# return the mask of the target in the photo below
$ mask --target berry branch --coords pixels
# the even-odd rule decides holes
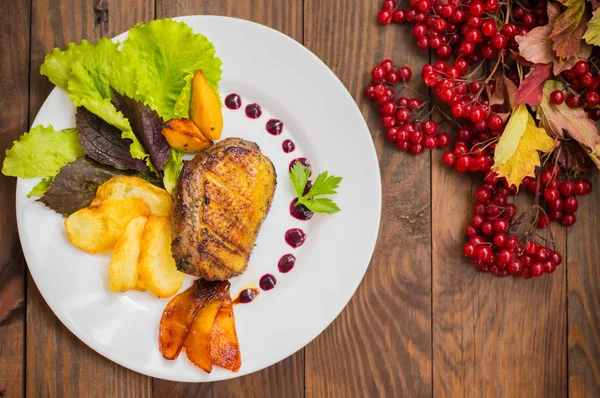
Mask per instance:
[[[381,25],[409,23],[418,48],[434,50],[440,60],[423,66],[420,74],[425,85],[430,88],[433,98],[428,101],[407,85],[414,74],[409,66],[397,66],[388,58],[371,70],[371,83],[365,87],[365,96],[377,104],[387,139],[400,150],[416,155],[423,153],[425,149],[446,148],[441,160],[460,173],[477,173],[483,175],[483,184],[476,190],[474,215],[466,230],[467,240],[462,251],[479,270],[499,276],[518,275],[527,278],[553,272],[562,262],[561,254],[555,251],[555,242],[548,225],[555,220],[568,227],[575,224],[579,197],[592,191],[592,183],[580,175],[590,171],[593,162],[600,166],[595,150],[600,150],[600,136],[593,122],[600,119],[600,78],[596,62],[600,54],[583,41],[574,49],[576,56],[555,52],[554,47],[534,47],[539,37],[549,40],[565,40],[552,26],[559,16],[568,15],[570,5],[542,0],[410,0],[406,9],[394,0],[385,0],[377,18]],[[508,201],[520,192],[527,192],[535,196],[535,204],[517,215],[517,207]],[[440,131],[439,126],[446,123],[456,126],[455,132]],[[528,156],[520,156],[515,147],[522,145]],[[562,22],[579,25],[579,20],[567,20]],[[400,96],[408,90],[414,97]],[[429,119],[434,112],[441,120]],[[512,124],[508,122],[517,117],[522,118]],[[586,19],[591,15],[588,4]]]

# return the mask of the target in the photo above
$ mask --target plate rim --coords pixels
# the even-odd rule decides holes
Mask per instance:
[[[137,369],[129,361],[107,356],[101,352],[102,348],[93,340],[89,340],[76,331],[76,326],[68,318],[59,316],[56,310],[41,290],[34,274],[30,269],[27,259],[30,250],[28,245],[24,245],[21,231],[22,225],[19,209],[20,205],[19,194],[22,189],[22,178],[17,178],[17,184],[15,192],[15,202],[17,229],[19,234],[19,239],[27,267],[38,291],[54,315],[61,323],[65,327],[84,344],[103,357],[134,372],[158,379],[180,382],[194,382],[199,383],[229,380],[244,376],[263,370],[280,362],[293,355],[303,348],[307,346],[326,330],[340,315],[355,295],[371,263],[375,250],[381,226],[382,200],[382,186],[380,166],[373,137],[369,133],[369,147],[365,152],[365,159],[371,157],[370,161],[374,161],[376,174],[374,181],[377,188],[374,192],[370,192],[370,196],[375,196],[377,205],[375,212],[377,217],[375,231],[365,246],[370,254],[367,262],[353,289],[352,293],[346,300],[342,300],[343,304],[330,321],[320,327],[318,332],[304,343],[295,344],[291,351],[285,353],[275,362],[254,369],[246,373],[235,373],[231,372],[230,377],[217,378],[209,380],[190,380],[186,378],[165,378],[163,374],[159,374],[150,368],[145,368],[141,371]],[[294,47],[298,47],[319,63],[335,82],[352,101],[355,106],[354,110],[360,115],[366,132],[371,132],[359,106],[344,84],[325,62],[324,62],[308,48],[288,35],[275,29],[257,22],[235,17],[216,15],[185,15],[165,19],[172,19],[179,22],[186,22],[189,20],[202,19],[231,20],[238,23],[251,25],[255,28],[267,30],[291,43]],[[30,127],[36,125],[41,110],[54,92],[62,90],[55,86],[46,97],[39,109]],[[134,26],[110,39],[114,40],[129,32]]]

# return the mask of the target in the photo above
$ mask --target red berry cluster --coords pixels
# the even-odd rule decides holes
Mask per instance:
[[[592,183],[586,179],[579,179],[571,180],[568,176],[562,175],[561,168],[551,165],[540,172],[537,179],[527,177],[523,180],[522,185],[526,186],[530,192],[543,199],[545,213],[540,216],[537,223],[538,228],[547,228],[551,221],[559,221],[564,225],[568,227],[574,225],[576,221],[575,213],[578,208],[578,201],[577,196],[585,195],[591,192],[592,188]]]
[[[425,149],[434,149],[438,147],[447,147],[450,143],[450,135],[446,132],[439,132],[437,123],[432,120],[424,120],[424,115],[428,110],[420,99],[416,97],[409,98],[399,95],[407,82],[412,76],[412,70],[406,66],[396,67],[391,60],[385,60],[371,70],[372,82],[365,89],[365,96],[378,104],[382,123],[386,129],[386,138],[390,141],[395,143],[398,149],[409,152],[415,155],[423,153]],[[394,90],[393,86],[400,86],[399,90]]]
[[[468,82],[461,78],[468,70],[468,62],[463,58],[458,58],[450,65],[443,61],[439,61],[432,65],[427,64],[422,67],[422,77],[425,84],[433,89],[433,95],[449,105],[452,115],[456,118],[463,118],[467,121],[472,122],[477,131],[481,132],[489,128],[490,132],[497,132],[497,136],[501,133],[504,123],[501,117],[490,111],[489,101],[486,97],[495,90],[495,82],[491,81],[486,84],[476,80]]]
[[[518,45],[514,38],[518,35],[523,35],[534,27],[547,24],[547,1],[539,1],[532,10],[519,7],[512,10],[510,22],[498,26],[498,21],[504,19],[500,14],[500,0],[451,0],[447,1],[435,0],[409,0],[409,9],[400,9],[395,0],[385,0],[378,16],[379,23],[383,24],[408,22],[413,24],[412,32],[417,40],[417,47],[424,49],[431,48],[436,51],[439,57],[443,59],[449,58],[453,54],[463,56],[472,64],[478,63],[483,58],[494,58],[509,50],[518,52]]]
[[[569,70],[563,72],[562,74],[568,83],[566,87],[565,91],[557,90],[553,91],[549,97],[552,104],[559,105],[566,101],[567,105],[572,108],[577,108],[584,107],[588,117],[595,121],[600,120],[600,108],[595,108],[600,102],[600,77],[597,70],[595,71],[591,70],[588,62],[584,60],[580,60]]]
[[[553,273],[558,265],[562,262],[562,256],[549,247],[539,245],[531,240],[523,242],[518,238],[514,229],[518,223],[515,218],[517,210],[515,205],[507,202],[508,197],[516,194],[516,189],[508,188],[505,180],[499,179],[494,174],[488,174],[482,187],[477,190],[475,195],[477,202],[474,209],[475,213],[471,223],[466,230],[469,240],[463,247],[463,252],[481,272],[488,272],[497,276],[520,275],[524,278],[528,278],[540,276],[545,273]]]
[[[553,272],[562,260],[560,253],[554,251],[547,240],[543,245],[532,240],[534,227],[547,228],[552,220],[567,226],[573,225],[578,204],[577,196],[589,193],[593,185],[587,180],[573,177],[586,170],[585,157],[567,169],[565,161],[562,167],[552,165],[536,171],[537,178],[527,178],[521,183],[536,195],[536,204],[530,211],[516,217],[517,207],[507,200],[518,192],[518,188],[497,177],[492,171],[494,151],[505,126],[502,105],[492,109],[490,102],[495,90],[497,72],[505,75],[517,85],[521,82],[515,65],[504,61],[512,53],[519,53],[515,36],[525,34],[534,27],[547,24],[547,2],[543,0],[531,3],[514,3],[512,8],[496,0],[409,0],[409,9],[400,8],[396,0],[385,0],[377,19],[382,24],[410,22],[419,48],[435,50],[442,60],[424,66],[421,71],[423,82],[432,89],[433,97],[448,105],[448,112],[415,97],[409,98],[400,95],[413,73],[409,67],[396,67],[391,60],[385,60],[372,70],[371,83],[365,89],[365,96],[378,104],[382,123],[386,129],[386,137],[400,149],[416,154],[438,147],[450,147],[453,140],[447,132],[438,132],[438,123],[428,119],[434,108],[459,127],[452,148],[443,154],[442,161],[459,172],[484,173],[485,183],[476,193],[475,215],[466,232],[470,240],[464,245],[464,252],[481,271],[500,276],[517,275],[527,278]],[[566,101],[569,107],[583,107],[591,119],[600,120],[600,78],[597,71],[591,71],[588,61],[578,61],[571,70],[563,72],[565,89],[551,93],[550,102],[558,105]],[[494,65],[487,59],[495,59],[495,66],[488,68],[487,78],[480,78],[476,73],[479,68]],[[528,217],[531,221],[524,232],[519,231]],[[456,56],[455,61],[446,61],[452,55]],[[477,66],[469,75],[469,66]]]
[[[472,172],[480,172],[487,173],[493,164],[493,159],[491,155],[487,154],[484,149],[477,149],[478,147],[474,145],[474,150],[468,151],[464,140],[455,140],[453,151],[445,151],[442,157],[443,162],[450,167],[454,167],[459,173]],[[458,132],[459,136],[462,134],[470,134],[466,132],[471,130],[467,127],[461,127]]]

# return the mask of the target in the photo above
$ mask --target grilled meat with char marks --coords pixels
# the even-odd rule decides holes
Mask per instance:
[[[262,154],[258,146],[254,143],[237,138],[229,138],[221,141],[183,165],[174,194],[174,204],[172,214],[172,252],[179,270],[185,273],[202,277],[207,280],[225,280],[241,274],[246,268],[262,223],[270,208],[276,185],[276,173],[270,160]]]

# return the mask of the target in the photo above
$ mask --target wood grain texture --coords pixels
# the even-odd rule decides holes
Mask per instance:
[[[432,164],[433,248],[433,329],[434,396],[447,397],[495,396],[526,397],[562,397],[566,395],[566,290],[565,265],[560,266],[554,274],[530,280],[512,277],[500,278],[481,273],[462,255],[462,246],[466,240],[464,231],[473,216],[474,192],[481,184],[481,179],[458,175],[454,170],[444,165],[441,160],[442,153],[436,153]],[[552,228],[558,249],[564,254],[566,246],[565,229],[557,225]],[[534,201],[522,193],[515,202],[519,211],[525,211]]]
[[[297,353],[281,362],[264,370],[234,380],[209,384],[191,384],[183,386],[173,383],[155,379],[153,384],[154,398],[163,397],[162,392],[173,391],[169,396],[180,397],[242,397],[246,398],[257,397],[300,397],[304,395],[304,349]],[[302,43],[302,0],[243,0],[239,1],[229,0],[225,1],[221,0],[198,1],[186,0],[157,0],[156,12],[158,18],[171,17],[185,15],[225,15],[255,21],[278,30]]]
[[[378,62],[389,57],[398,65],[410,65],[416,75],[428,58],[427,52],[418,51],[410,35],[408,26],[381,26],[374,22],[381,2],[305,0],[305,45],[326,63],[342,81],[360,106],[371,128],[380,163],[383,192],[383,205],[379,241],[369,268],[357,292],[343,312],[328,329],[306,347],[306,396],[310,397],[391,396],[430,396],[432,391],[431,380],[430,196],[430,179],[429,156],[414,157],[400,152],[385,139],[377,108],[363,98],[363,88],[370,80],[370,69]],[[416,78],[413,87],[427,93],[423,87],[416,84],[420,80]],[[410,91],[403,94],[411,97]]]
[[[600,245],[600,232],[599,228],[600,222],[600,195],[598,170],[594,170],[595,176],[593,180],[594,187],[592,194],[579,198],[579,208],[577,212],[577,223],[568,230],[568,273],[567,277],[568,291],[568,344],[569,396],[573,398],[586,397],[600,397]]]
[[[151,395],[151,382],[149,378],[128,370],[97,354],[68,331],[55,316],[44,301],[31,278],[29,276],[27,294],[27,357],[26,394],[31,397],[62,397],[95,396],[102,397],[131,396],[142,397]],[[30,106],[32,119],[53,86],[38,71],[45,56],[55,46],[65,48],[67,43],[73,41],[79,42],[83,37],[93,42],[102,36],[112,36],[128,29],[137,22],[151,20],[154,16],[154,2],[150,0],[115,0],[111,1],[75,0],[37,0],[33,3],[31,34],[31,79]]]
[[[0,395],[6,397],[20,397],[23,393],[24,369],[24,313],[23,309],[24,263],[18,237],[15,213],[15,179],[0,174]],[[5,151],[20,134],[27,130],[28,120],[28,80],[30,11],[29,2],[5,2],[0,2],[0,28],[2,40],[0,46],[0,67],[3,77],[0,81],[0,165],[4,162]]]
[[[300,0],[37,0],[31,1],[0,1],[0,69],[6,77],[0,80],[0,164],[13,140],[26,129],[53,86],[38,72],[45,55],[55,46],[64,47],[68,42],[117,35],[138,22],[160,17],[197,14],[227,15],[256,21],[280,30],[303,43],[333,69],[359,104],[372,130],[382,172],[383,202],[382,226],[374,257],[360,288],[340,317],[317,339],[297,354],[263,371],[230,381],[200,384],[175,383],[147,378],[117,365],[95,353],[70,333],[50,311],[31,278],[27,278],[26,311],[17,308],[0,326],[0,397],[52,397],[87,396],[112,397],[301,397],[408,396],[461,397],[484,396],[523,397],[600,397],[600,245],[599,177],[596,172],[593,195],[579,198],[578,223],[567,231],[559,226],[553,227],[554,238],[565,259],[554,275],[530,280],[509,277],[502,279],[478,273],[462,254],[465,227],[472,217],[473,196],[481,180],[458,174],[441,163],[442,151],[416,157],[399,152],[385,140],[376,108],[362,99],[362,90],[375,63],[387,57],[412,67],[415,83],[428,54],[416,48],[408,26],[379,26],[375,20],[380,1]],[[0,316],[6,307],[3,292],[8,285],[11,297],[22,295],[24,271],[14,212],[14,179],[0,175]],[[532,202],[523,194],[517,201],[521,211]]]

